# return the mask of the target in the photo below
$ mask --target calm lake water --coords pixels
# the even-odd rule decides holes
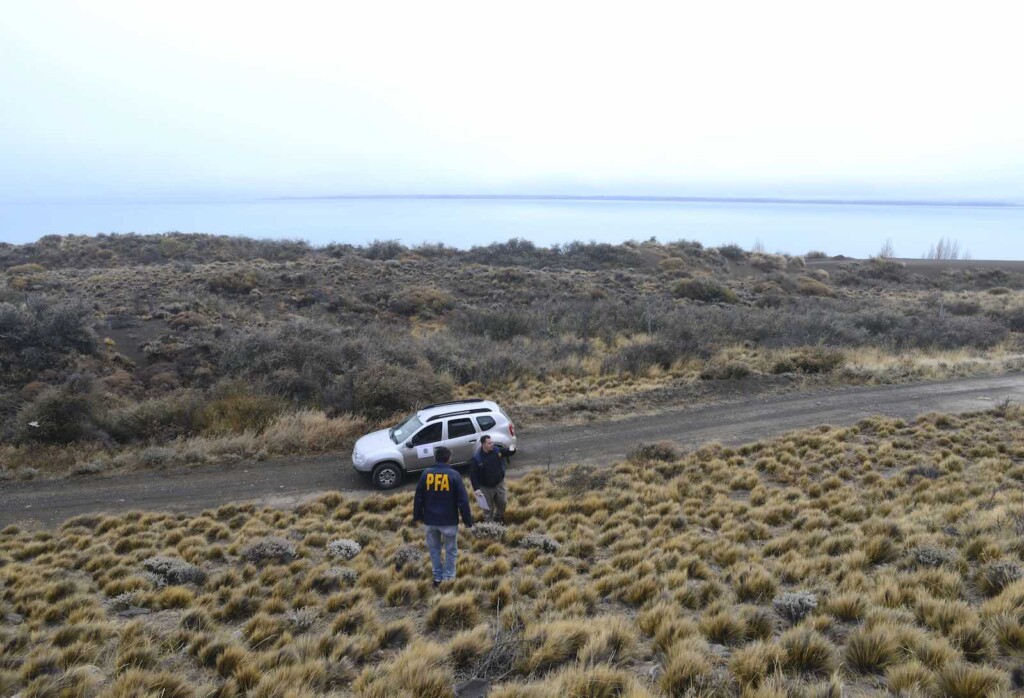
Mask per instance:
[[[251,237],[304,239],[315,245],[337,242],[360,244],[393,238],[409,245],[435,241],[462,248],[520,237],[544,246],[578,240],[616,243],[631,239],[698,240],[710,247],[733,242],[747,248],[759,240],[769,250],[799,254],[812,250],[863,257],[877,252],[888,237],[893,240],[897,256],[920,257],[940,237],[956,239],[976,259],[1024,259],[1024,208],[864,205],[493,200],[270,200],[249,202],[106,204],[0,204],[0,242],[27,243],[47,234],[92,234],[102,232],[154,233],[172,231],[246,235]]]

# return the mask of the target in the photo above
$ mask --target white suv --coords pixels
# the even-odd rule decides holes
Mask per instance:
[[[456,466],[468,463],[479,446],[479,439],[486,434],[509,455],[516,453],[517,443],[514,424],[495,402],[478,398],[428,405],[396,426],[367,434],[356,441],[351,461],[357,471],[370,474],[373,482],[379,489],[392,489],[400,484],[405,473],[423,470],[435,464],[434,449],[443,445],[452,451],[451,465]]]

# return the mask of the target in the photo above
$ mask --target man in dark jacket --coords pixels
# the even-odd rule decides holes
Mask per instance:
[[[455,579],[456,573],[458,521],[460,512],[465,525],[473,527],[473,519],[466,490],[461,476],[448,465],[452,453],[447,447],[439,447],[434,451],[437,463],[423,472],[418,483],[414,499],[413,519],[415,523],[424,523],[426,527],[426,540],[433,567],[433,583],[436,588],[443,581]]]
[[[488,519],[504,523],[504,519],[507,500],[507,492],[505,484],[505,457],[500,447],[495,446],[490,436],[485,435],[480,438],[480,448],[474,454],[470,463],[470,475],[475,494],[484,497],[489,507],[487,515]]]

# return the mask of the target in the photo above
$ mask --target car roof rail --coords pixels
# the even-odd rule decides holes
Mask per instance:
[[[471,409],[444,413],[429,417],[426,421],[427,423],[438,420],[454,416],[478,414],[483,413],[492,413],[491,408],[479,408],[475,409]]]
[[[485,402],[484,398],[468,398],[466,399],[429,404],[422,408],[424,410],[438,407],[471,403]]]

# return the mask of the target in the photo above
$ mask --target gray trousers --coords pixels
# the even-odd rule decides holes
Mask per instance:
[[[487,514],[487,519],[503,521],[504,519],[507,500],[507,492],[505,482],[503,479],[497,486],[487,486],[481,485],[480,489],[484,496],[490,508]]]

